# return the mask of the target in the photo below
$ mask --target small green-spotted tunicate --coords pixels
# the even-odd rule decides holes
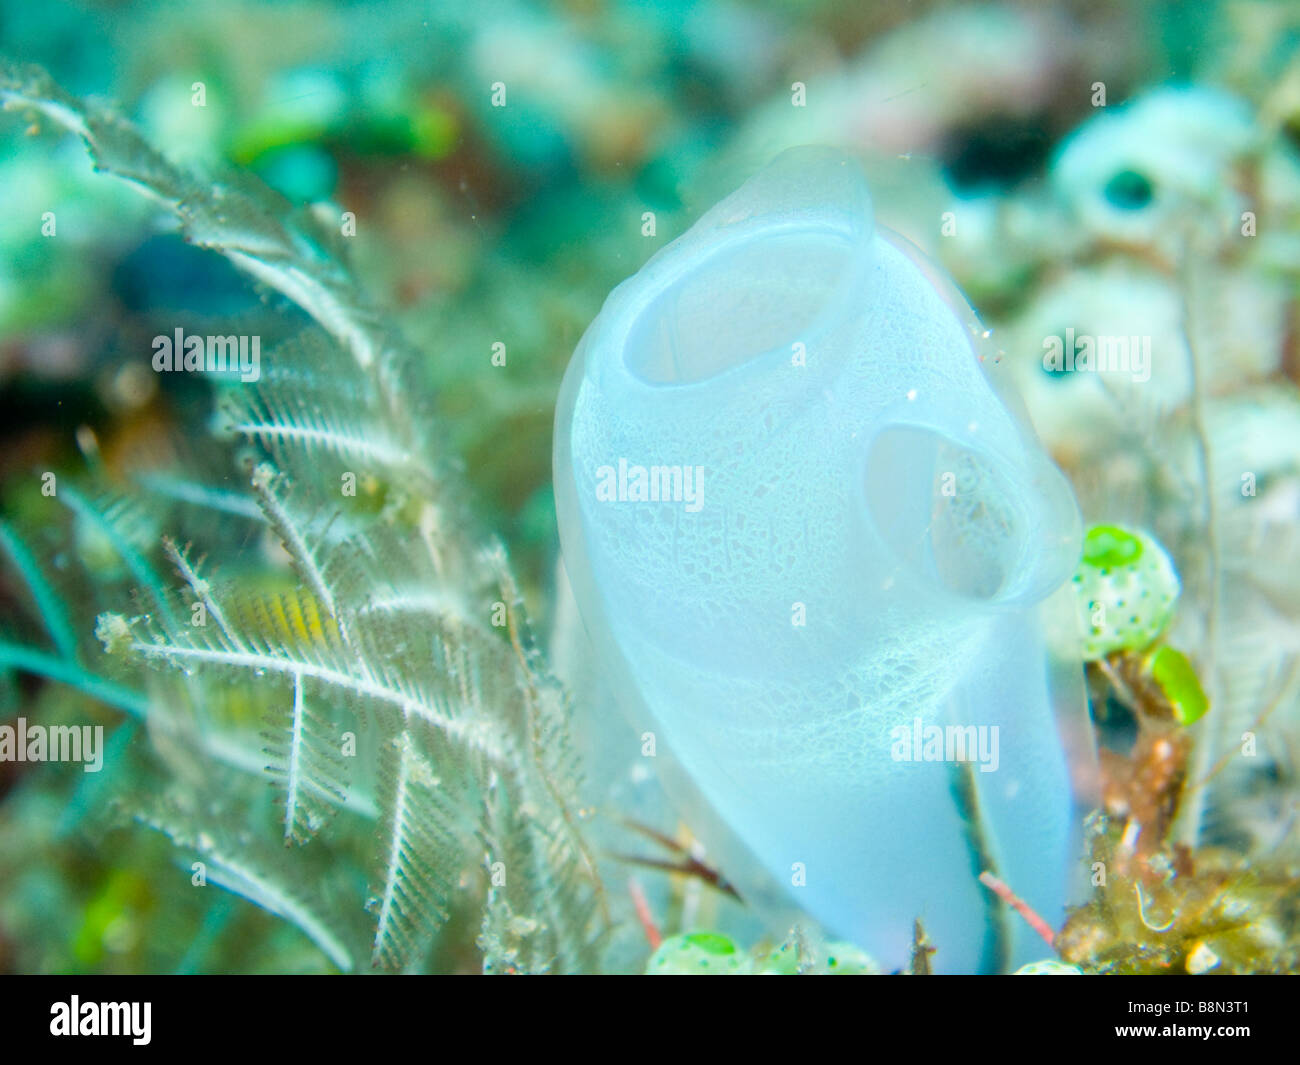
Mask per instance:
[[[825,944],[821,959],[808,966],[804,971],[819,975],[876,975],[882,973],[882,969],[869,954],[852,943],[838,941]],[[800,960],[797,951],[788,943],[774,950],[756,962],[754,970],[758,975],[797,975],[800,970]]]
[[[834,942],[827,945],[824,967],[827,973],[833,975],[872,975],[882,973],[881,967],[864,951],[849,942]]]
[[[736,948],[733,942],[725,936],[709,932],[697,932],[673,936],[663,941],[648,961],[646,971],[647,975],[738,975],[747,968],[747,960]]]
[[[1082,558],[1073,580],[1084,639],[1084,659],[1091,662],[1119,650],[1136,650],[1148,646],[1164,631],[1170,620],[1180,589],[1179,577],[1168,554],[1151,535],[1113,525],[1091,526],[1084,538]]]

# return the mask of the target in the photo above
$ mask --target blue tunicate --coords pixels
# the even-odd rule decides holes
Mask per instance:
[[[585,335],[566,376],[557,415],[555,477],[562,550],[578,603],[605,673],[660,736],[722,820],[803,909],[892,968],[906,964],[917,917],[934,944],[938,971],[987,970],[1042,955],[1017,920],[994,920],[993,897],[975,879],[988,866],[1053,924],[1061,920],[1072,837],[1070,778],[1051,703],[1039,604],[1069,577],[1079,553],[1079,520],[1071,490],[981,368],[973,315],[938,272],[874,220],[859,166],[833,150],[804,148],[784,153],[615,290]]]

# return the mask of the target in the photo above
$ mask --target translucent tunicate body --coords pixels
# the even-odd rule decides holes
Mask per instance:
[[[583,619],[611,683],[653,726],[715,812],[802,908],[891,967],[906,964],[916,917],[924,923],[940,972],[990,970],[1045,953],[996,912],[977,874],[990,867],[1053,924],[1062,915],[1072,835],[1070,778],[1052,709],[1039,604],[1068,577],[1078,556],[1078,516],[1069,487],[981,370],[969,313],[933,270],[873,221],[869,195],[857,164],[830,150],[797,149],[783,154],[615,290],[583,338],[565,380],[557,417],[555,476],[562,551]]]

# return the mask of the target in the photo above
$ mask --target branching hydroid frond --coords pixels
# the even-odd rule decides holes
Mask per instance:
[[[229,389],[222,398],[217,428],[258,443],[278,466],[303,458],[326,458],[343,469],[364,470],[373,475],[381,474],[391,482],[423,474],[423,468],[411,449],[412,440],[403,440],[380,415],[381,399],[365,377],[359,377],[346,359],[339,358],[337,346],[316,334],[306,333],[280,346],[266,366],[256,388]]]
[[[214,597],[210,583],[200,577],[195,566],[191,563],[185,551],[181,550],[170,537],[163,537],[163,546],[165,553],[185,582],[195,600],[201,605],[205,613],[205,618],[210,617],[217,625],[224,636],[233,643],[238,643],[239,637],[225,617],[225,613]]]
[[[166,161],[115,113],[65,94],[41,70],[0,65],[0,100],[37,112],[83,137],[97,166],[139,185],[171,210],[188,240],[215,251],[299,305],[320,326],[263,355],[260,379],[229,385],[219,400],[217,431],[242,451],[248,491],[213,486],[209,474],[152,473],[149,484],[167,498],[229,521],[249,522],[243,554],[218,556],[222,577],[201,576],[182,540],[162,542],[182,589],[167,591],[137,533],[148,528],[156,551],[164,525],[123,531],[127,512],[111,514],[101,531],[124,561],[141,605],[102,613],[97,630],[106,649],[163,669],[139,679],[143,690],[167,692],[147,704],[156,745],[170,735],[187,738],[165,762],[178,768],[188,754],[216,772],[229,762],[249,781],[249,725],[261,721],[268,755],[254,771],[277,784],[280,840],[310,845],[284,849],[272,868],[250,858],[257,841],[213,836],[202,804],[176,803],[158,824],[184,846],[203,848],[228,886],[298,925],[342,968],[355,957],[329,915],[300,903],[300,892],[282,872],[355,828],[356,817],[329,816],[341,809],[377,814],[379,832],[370,862],[373,959],[389,968],[415,967],[483,857],[481,845],[507,868],[507,882],[486,890],[483,940],[490,959],[511,957],[530,972],[593,969],[604,898],[581,831],[577,768],[567,734],[568,704],[533,643],[503,547],[480,534],[465,501],[458,464],[446,451],[413,370],[420,357],[366,301],[345,263],[341,242],[313,211],[298,211],[249,178],[210,182]],[[66,501],[91,525],[105,515],[75,494]],[[254,809],[224,813],[226,826],[260,820]],[[287,581],[273,544],[281,544],[298,582]],[[209,555],[230,549],[209,537],[202,545]],[[163,681],[179,670],[183,698]],[[180,772],[175,788],[198,787]]]
[[[65,92],[40,67],[0,64],[0,98],[7,108],[24,108],[40,114],[82,138],[97,168],[132,182],[176,213],[186,237],[199,246],[212,248],[307,311],[338,339],[362,369],[381,367],[390,354],[381,317],[363,304],[357,284],[345,267],[338,240],[307,211],[294,211],[283,198],[240,174],[213,184],[168,161],[148,144],[134,127],[105,106],[92,105]]]
[[[287,709],[275,708],[267,713],[268,730],[264,735],[269,744],[267,751],[272,760],[268,770],[280,783],[285,843],[304,843],[318,832],[342,802],[347,786],[346,760],[341,753],[345,730],[313,708],[304,695],[304,683],[301,674],[293,674],[293,698]]]
[[[325,542],[329,523],[322,529],[316,529],[306,523],[295,521],[285,504],[281,491],[282,480],[270,463],[259,463],[253,471],[251,484],[268,524],[279,538],[290,557],[299,576],[332,617],[337,618],[337,608],[331,586],[325,571]],[[341,630],[342,637],[346,641],[346,630]]]
[[[449,829],[457,820],[431,762],[418,748],[410,731],[398,734],[386,744],[381,773],[381,807],[387,812],[381,833],[380,872],[369,905],[377,920],[371,962],[398,968],[418,953],[437,926],[447,917],[447,903],[464,857],[464,847]]]
[[[136,821],[166,835],[186,855],[186,872],[206,882],[229,891],[278,916],[299,928],[338,968],[346,972],[355,969],[355,949],[345,932],[348,922],[342,914],[334,912],[295,866],[261,852],[252,837],[232,838],[232,833],[209,823],[196,827],[202,818],[173,801],[163,800],[136,814]],[[191,873],[194,858],[202,865]]]

